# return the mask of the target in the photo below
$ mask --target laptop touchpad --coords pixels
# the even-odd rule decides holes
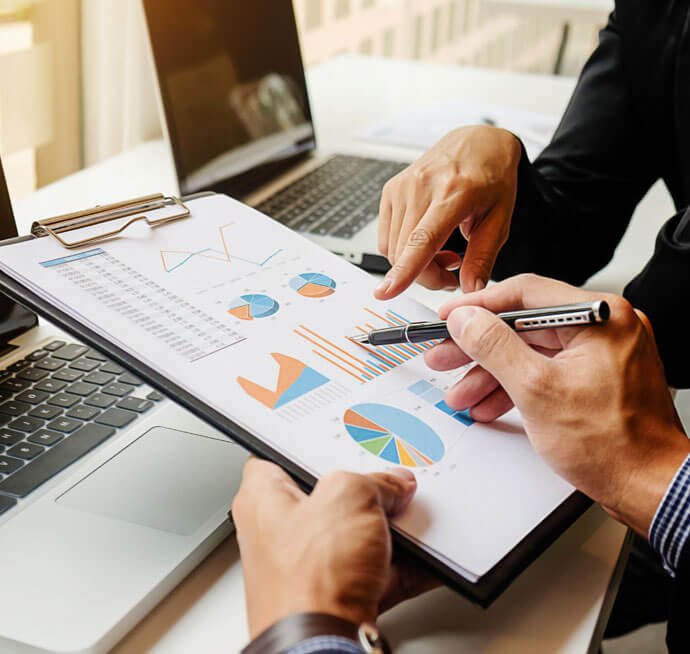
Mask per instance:
[[[162,427],[154,427],[144,434],[57,499],[61,505],[112,518],[181,535],[191,535],[220,510],[227,511],[240,482],[241,470],[247,455],[241,448],[230,441],[206,437]]]

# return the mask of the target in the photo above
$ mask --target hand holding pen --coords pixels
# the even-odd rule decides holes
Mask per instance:
[[[607,301],[598,300],[592,302],[528,309],[497,313],[498,317],[516,331],[531,331],[544,329],[583,326],[606,322],[611,314]],[[373,330],[366,334],[351,337],[356,342],[377,346],[405,343],[417,343],[450,338],[446,321],[420,322],[405,325]]]

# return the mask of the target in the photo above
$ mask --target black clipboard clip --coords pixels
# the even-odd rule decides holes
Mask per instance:
[[[65,248],[71,249],[117,237],[129,227],[138,222],[144,222],[151,228],[191,216],[191,211],[178,197],[153,194],[129,200],[106,205],[97,206],[86,210],[60,215],[35,221],[31,228],[31,234],[35,237],[53,236]],[[74,239],[70,239],[68,235],[74,235]]]

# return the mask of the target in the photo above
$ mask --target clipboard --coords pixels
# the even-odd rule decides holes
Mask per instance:
[[[257,456],[275,462],[288,472],[306,492],[316,484],[317,479],[291,459],[239,424],[141,361],[47,301],[6,273],[0,270],[0,289],[10,297],[63,329],[89,346],[102,352],[121,366],[130,370],[153,387]],[[591,499],[576,491],[555,509],[507,554],[476,582],[472,582],[400,532],[392,530],[395,552],[413,557],[433,575],[471,601],[486,608],[592,504]],[[210,191],[180,198],[156,194],[41,220],[34,222],[30,235],[1,241],[0,247],[35,238],[52,237],[67,250],[116,238],[136,222],[144,222],[153,228],[161,227],[172,222],[193,217],[186,203],[198,198],[213,195]],[[77,233],[80,229],[97,229],[86,239]]]

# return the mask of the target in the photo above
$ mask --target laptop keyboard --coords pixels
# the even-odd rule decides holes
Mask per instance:
[[[382,188],[386,181],[404,169],[408,164],[353,156],[337,155],[258,205],[257,209],[295,230],[323,236],[327,235],[347,239],[351,237],[377,218]]]
[[[46,481],[116,434],[117,430],[128,426],[164,398],[159,392],[147,390],[144,398],[137,390],[143,387],[143,382],[99,353],[83,345],[56,340],[0,371],[0,514],[11,508]]]

